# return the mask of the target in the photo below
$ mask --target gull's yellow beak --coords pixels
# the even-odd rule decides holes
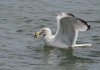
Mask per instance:
[[[42,32],[35,32],[34,37],[35,38],[36,38],[40,37],[41,33]]]

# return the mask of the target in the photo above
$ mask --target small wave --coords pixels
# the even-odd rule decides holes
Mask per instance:
[[[100,20],[96,20],[98,21],[87,21],[90,22],[100,23]]]

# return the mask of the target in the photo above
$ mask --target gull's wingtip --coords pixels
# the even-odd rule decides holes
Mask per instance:
[[[91,28],[91,27],[90,23],[87,23],[87,28],[88,26],[87,30],[90,30]]]
[[[90,30],[91,28],[90,22],[89,24],[87,21],[86,21],[80,18],[76,18],[88,27],[87,28],[86,30]]]

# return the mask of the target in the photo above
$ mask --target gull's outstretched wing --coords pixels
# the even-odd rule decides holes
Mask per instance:
[[[90,29],[91,28],[89,23],[84,20],[80,18],[76,18],[76,23],[74,23],[74,27],[77,29],[79,30],[77,31],[85,31]]]
[[[57,26],[58,26],[56,35],[55,40],[58,41],[62,42],[69,46],[70,47],[75,46],[76,41],[78,36],[78,31],[85,31],[90,29],[90,25],[85,21],[72,15],[66,13],[62,13],[62,14],[57,16]]]

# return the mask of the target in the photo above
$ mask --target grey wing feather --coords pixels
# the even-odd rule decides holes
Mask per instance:
[[[90,30],[91,27],[89,23],[84,20],[80,18],[77,18],[78,20],[77,24],[80,24],[79,28],[80,26],[79,31],[81,31]]]
[[[59,31],[56,37],[56,40],[59,40],[63,42],[69,46],[74,46],[76,42],[78,35],[78,31],[85,31],[90,29],[90,25],[85,21],[81,19],[74,16],[69,16],[71,17],[68,16],[64,17],[59,20],[60,22],[59,21],[60,27]]]
[[[77,19],[76,23],[74,22],[72,23],[75,23],[74,27],[77,27],[75,28],[79,30],[77,31],[85,31],[90,29],[91,28],[90,24],[86,21],[80,18],[78,18],[74,15],[71,13],[67,13],[65,14],[71,17],[75,17]]]
[[[60,21],[60,26],[59,33],[57,35],[56,39],[61,41],[65,43],[69,46],[73,46],[76,42],[77,36],[78,34],[74,28],[73,22],[77,21],[76,20],[75,17],[63,17],[65,18],[61,18]]]

